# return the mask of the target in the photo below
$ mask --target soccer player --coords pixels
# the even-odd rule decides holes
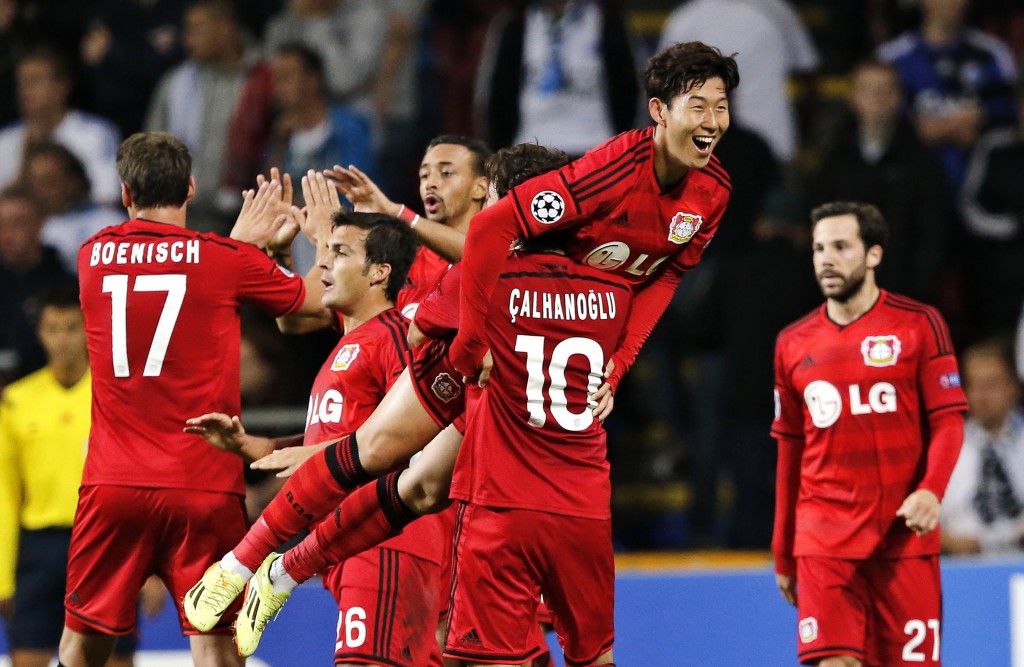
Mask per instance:
[[[838,667],[940,664],[941,602],[938,523],[940,503],[963,441],[963,412],[967,407],[947,326],[935,309],[878,288],[874,278],[887,240],[887,225],[877,208],[863,203],[838,202],[821,205],[812,212],[814,271],[827,303],[780,332],[776,346],[776,416],[771,430],[779,445],[776,515],[773,542],[777,584],[785,599],[798,607],[798,656],[803,664]]]
[[[487,197],[487,181],[483,165],[492,152],[480,141],[454,135],[440,135],[430,141],[421,163],[419,172],[420,194],[426,215],[420,216],[409,208],[391,201],[367,175],[354,166],[346,168],[339,166],[324,172],[353,205],[356,211],[385,213],[405,220],[416,233],[421,245],[406,282],[396,303],[406,317],[411,319],[421,301],[433,290],[452,262],[461,259],[462,248],[471,218],[481,210]],[[279,320],[279,324],[286,333],[303,333],[327,326],[332,322],[332,315],[326,309],[313,318],[290,317]],[[303,180],[303,191],[308,206],[312,197],[321,196],[316,190],[322,177],[311,172]],[[314,271],[307,275],[307,289],[315,295],[320,288],[318,273]],[[336,192],[330,192],[331,204],[340,206]]]
[[[445,361],[446,347],[458,326],[459,263],[454,266],[433,295],[422,304],[410,329],[410,337],[422,342],[409,374],[403,375],[363,426],[355,432],[368,443],[384,442],[369,475],[382,474],[429,442],[413,471],[389,475],[374,485],[363,486],[333,521],[323,522],[300,548],[288,552],[274,567],[279,569],[286,560],[302,559],[305,570],[295,570],[301,581],[331,562],[339,562],[395,534],[417,515],[440,511],[449,505],[448,487],[464,426],[443,428],[461,417],[465,404],[465,389],[456,373]],[[251,570],[238,568],[235,558],[264,558],[273,548],[293,535],[288,530],[302,528],[310,522],[284,501],[289,492],[294,497],[307,497],[308,513],[323,516],[329,510],[323,498],[342,500],[349,490],[338,485],[332,476],[316,479],[326,470],[335,471],[336,465],[318,457],[315,464],[300,467],[248,536],[220,566],[248,576]],[[522,145],[500,151],[486,161],[496,197],[506,194],[509,184],[566,164],[565,154],[535,145]],[[209,439],[239,437],[226,419],[206,416],[189,421]],[[291,461],[276,462],[283,452],[276,452],[253,465],[264,469],[279,469],[291,465]],[[224,610],[228,602],[202,591],[203,603]],[[335,445],[326,454],[337,460],[338,455],[347,452]],[[235,585],[232,593],[236,596],[242,587]],[[345,541],[334,540],[336,534],[344,535]],[[537,645],[543,647],[543,639],[538,637]],[[362,543],[365,548],[349,548]],[[316,468],[323,462],[328,468]],[[234,578],[223,575],[230,583]]]
[[[131,219],[91,237],[78,253],[80,290],[93,383],[92,422],[80,496],[69,553],[65,624],[59,655],[65,667],[92,667],[105,664],[116,638],[134,629],[136,593],[148,574],[156,573],[178,601],[209,564],[245,534],[242,471],[234,455],[211,450],[201,438],[180,431],[184,420],[211,407],[233,415],[239,412],[239,306],[251,302],[273,315],[319,310],[320,304],[309,304],[301,278],[281,270],[255,246],[186,229],[187,207],[195,192],[189,152],[174,136],[161,133],[139,133],[128,138],[118,149],[117,165],[122,183],[122,199]],[[194,663],[202,667],[243,664],[232,646],[226,623],[209,634],[197,634],[178,607],[182,630],[190,639]],[[275,182],[261,191],[260,196],[279,187]],[[216,526],[216,530],[196,530],[196,526]]]
[[[536,236],[555,230],[573,230],[566,246],[569,258],[624,278],[633,285],[636,300],[622,347],[613,354],[607,385],[599,393],[614,391],[666,307],[684,272],[696,266],[716,230],[730,196],[730,180],[712,151],[729,126],[729,94],[740,81],[735,60],[700,42],[689,42],[669,46],[651,58],[643,77],[653,126],[620,134],[558,171],[531,180],[512,190],[511,195],[481,213],[470,227],[464,255],[461,325],[450,352],[453,364],[464,376],[474,377],[480,372],[486,347],[485,332],[490,295],[502,265],[494,259],[503,256],[515,238]]]
[[[353,431],[365,420],[411,360],[411,352],[406,342],[407,322],[393,306],[416,252],[416,236],[404,221],[383,214],[335,212],[334,229],[320,260],[324,289],[323,304],[340,316],[345,332],[319,372],[311,391],[306,430],[300,438],[305,447],[291,447],[296,438],[274,440],[246,435],[239,421],[224,415],[203,415],[197,421],[220,420],[232,437],[210,440],[218,447],[235,451],[249,460],[257,460],[279,448],[287,448],[296,463],[325,448],[319,444]],[[373,664],[417,667],[442,661],[434,637],[435,620],[448,586],[441,581],[440,562],[445,544],[438,519],[417,526],[374,549],[357,555],[324,572],[324,583],[339,603],[336,665]],[[218,578],[231,572],[216,566],[185,596],[186,615],[196,627],[212,627],[220,617],[197,603],[203,588],[220,590]],[[247,641],[252,635],[241,621],[236,638],[240,654],[250,656],[257,646]],[[211,432],[202,427],[186,427],[186,431],[202,434]]]
[[[57,650],[63,625],[67,556],[90,424],[91,386],[83,320],[75,282],[54,286],[40,295],[37,334],[46,352],[47,366],[5,388],[0,398],[0,545],[0,611],[6,617],[12,667],[46,667]],[[136,638],[130,635],[119,640],[110,664],[130,666]],[[162,601],[165,594],[157,585],[149,602]]]

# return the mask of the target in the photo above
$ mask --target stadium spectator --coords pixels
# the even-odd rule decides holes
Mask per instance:
[[[40,368],[45,364],[45,354],[36,337],[34,324],[38,307],[37,295],[58,283],[73,280],[73,276],[64,270],[57,251],[43,243],[41,233],[44,217],[42,209],[28,190],[22,187],[13,187],[0,192],[0,285],[0,316],[5,324],[0,329],[0,386]]]
[[[80,53],[92,108],[116,124],[124,137],[142,129],[148,102],[160,78],[184,58],[181,42],[181,28],[184,3],[180,0],[100,0],[91,10],[88,24],[81,38]]]
[[[972,154],[962,192],[961,210],[968,237],[963,259],[965,265],[972,319],[984,335],[1007,335],[1013,333],[1024,297],[1024,192],[1020,177],[1024,170],[1024,80],[1017,87],[1017,126],[994,129],[980,136]]]
[[[532,0],[519,9],[499,13],[491,27],[481,60],[476,93],[479,130],[492,146],[506,146],[533,141],[563,150],[573,156],[579,156],[608,137],[634,127],[638,117],[639,86],[625,21],[615,0]]]
[[[193,171],[197,183],[196,198],[190,208],[189,224],[193,229],[227,234],[240,201],[237,191],[226,191],[221,188],[225,166],[231,158],[227,150],[229,124],[237,106],[242,89],[252,69],[258,65],[258,53],[246,46],[231,0],[194,0],[185,11],[183,37],[188,59],[165,75],[159,83],[151,99],[145,122],[146,130],[167,132],[179,138],[194,156]]]
[[[46,667],[56,653],[61,636],[68,550],[80,483],[90,422],[91,383],[82,314],[79,306],[77,284],[70,282],[53,286],[40,296],[37,335],[46,352],[47,366],[5,388],[0,396],[0,545],[0,607],[7,624],[12,667]],[[118,642],[110,667],[131,667],[136,636],[126,636]],[[167,593],[158,585],[143,587],[145,609],[151,612],[160,608]]]
[[[836,202],[821,205],[812,211],[814,271],[826,303],[780,332],[776,345],[775,418],[771,430],[779,445],[776,516],[773,544],[777,585],[785,600],[798,607],[798,655],[801,663],[830,667],[919,663],[939,666],[942,615],[938,524],[941,500],[963,441],[963,413],[966,407],[947,326],[935,309],[878,288],[874,271],[883,258],[887,229],[879,209],[863,203]],[[914,646],[906,637],[913,625],[921,625],[921,641]]]
[[[861,201],[875,205],[885,216],[890,232],[885,261],[877,270],[878,281],[891,290],[918,299],[933,300],[937,298],[940,274],[946,268],[954,230],[953,205],[941,163],[932,150],[922,145],[911,125],[901,114],[903,96],[898,72],[892,65],[878,61],[864,61],[853,69],[853,87],[847,102],[851,114],[836,130],[809,185],[811,201]]]
[[[59,652],[62,665],[104,665],[118,636],[130,633],[136,625],[135,594],[149,573],[159,576],[175,600],[183,633],[189,635],[193,662],[200,667],[241,665],[226,626],[200,635],[185,619],[179,602],[207,564],[245,533],[242,469],[233,455],[212,451],[200,438],[181,432],[186,418],[211,407],[233,414],[239,413],[239,306],[249,302],[274,315],[311,310],[301,278],[279,270],[266,254],[253,246],[186,228],[187,207],[196,189],[187,148],[172,135],[143,132],[129,137],[118,150],[117,163],[122,179],[122,200],[131,220],[95,235],[79,253],[79,279],[93,383],[93,420],[69,555],[65,626]],[[246,197],[241,216],[263,216],[281,184],[272,181]],[[194,530],[215,518],[217,530]]]
[[[1021,553],[1024,549],[1024,416],[1020,407],[1021,391],[1015,372],[1011,347],[1004,341],[993,339],[974,344],[963,353],[961,365],[969,412],[965,425],[963,446],[943,501],[941,520],[943,549],[948,553],[959,555],[982,553]]]
[[[1013,124],[1016,113],[1012,91],[1016,76],[1016,67],[1011,53],[1003,42],[963,24],[968,0],[921,0],[921,26],[881,46],[878,53],[881,60],[892,63],[899,72],[906,95],[906,107],[919,135],[926,145],[936,148],[943,161],[948,182],[958,192],[963,183],[968,156],[980,132],[1001,125]]]
[[[368,118],[374,117],[373,90],[383,48],[382,35],[387,26],[386,4],[372,0],[289,0],[286,7],[267,23],[265,37],[266,47],[272,54],[288,43],[303,43],[322,57],[328,95],[336,101],[343,102]]]
[[[800,142],[796,111],[786,84],[791,74],[811,74],[819,67],[819,57],[809,34],[798,16],[785,0],[691,0],[678,6],[669,16],[662,30],[660,45],[664,48],[674,43],[696,40],[715,45],[725,53],[735,53],[745,83],[731,102],[735,121],[756,132],[769,144],[779,162],[788,163],[795,158]]]
[[[19,58],[16,71],[18,105],[22,117],[19,121],[0,129],[0,153],[4,158],[0,163],[0,188],[19,178],[23,165],[24,153],[33,142],[53,139],[73,152],[85,166],[91,185],[91,196],[98,203],[115,203],[120,193],[114,161],[119,138],[116,128],[107,120],[75,109],[68,109],[68,101],[71,91],[71,75],[68,62],[58,51],[44,47],[37,47]]]
[[[91,236],[105,227],[117,224],[124,220],[123,212],[94,203],[89,196],[90,184],[83,165],[73,153],[59,144],[51,142],[32,144],[26,152],[24,174],[25,182],[46,215],[41,234],[45,245],[55,248],[59,253],[65,269],[72,274],[77,273],[77,256],[80,246]]]
[[[365,118],[352,112],[347,106],[328,101],[324,87],[323,64],[316,52],[300,44],[283,45],[271,62],[272,85],[275,117],[268,144],[263,149],[265,169],[275,164],[296,181],[309,169],[320,171],[338,165],[356,165],[371,177],[377,174],[371,142],[370,125]],[[292,249],[295,270],[305,275],[316,263],[316,251],[305,237],[296,236]]]

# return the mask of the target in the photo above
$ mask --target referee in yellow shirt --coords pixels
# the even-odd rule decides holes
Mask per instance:
[[[72,283],[53,288],[41,296],[37,332],[47,357],[47,366],[7,386],[0,397],[0,611],[6,619],[12,667],[46,667],[57,650],[63,628],[67,554],[78,497],[90,424],[91,384],[83,318],[79,303],[77,285]],[[119,653],[109,665],[131,665],[135,641],[131,635],[118,644]]]

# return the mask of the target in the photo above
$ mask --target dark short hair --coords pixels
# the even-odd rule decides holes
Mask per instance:
[[[657,98],[669,104],[676,96],[704,83],[709,79],[717,77],[723,80],[727,94],[735,89],[739,83],[739,70],[734,56],[724,56],[718,48],[694,41],[674,44],[661,50],[650,59],[643,76],[647,98]]]
[[[66,176],[76,182],[77,187],[78,199],[83,199],[88,196],[91,188],[91,183],[84,166],[80,159],[72,152],[64,146],[56,142],[48,140],[44,140],[29,144],[25,152],[24,163],[26,167],[31,160],[40,157],[48,157],[56,160]]]
[[[342,209],[332,215],[333,228],[344,226],[351,226],[369,232],[365,239],[366,269],[372,264],[390,264],[391,271],[385,290],[386,298],[395,304],[399,292],[406,284],[409,270],[416,256],[418,244],[415,232],[401,219],[382,213],[352,212]]]
[[[487,159],[492,155],[493,151],[483,141],[459,135],[445,134],[434,138],[427,144],[426,152],[439,145],[458,145],[467,148],[474,156],[473,167],[474,173],[478,176],[482,176],[486,175],[486,169],[485,164]]]
[[[323,83],[324,77],[324,66],[322,57],[315,51],[302,42],[294,41],[290,41],[284,43],[277,48],[277,55],[292,55],[297,57],[300,61],[304,71],[309,74],[315,75],[320,82]]]
[[[235,3],[230,0],[192,0],[185,5],[185,11],[188,12],[198,9],[206,9],[221,17],[237,23],[238,19],[238,13]]]
[[[44,307],[65,308],[80,308],[79,286],[76,282],[68,280],[63,280],[52,285],[41,292],[37,298],[37,302],[40,312]]]
[[[811,213],[811,219],[814,226],[823,218],[853,214],[857,222],[860,237],[864,244],[866,250],[874,246],[878,246],[884,249],[888,240],[888,227],[884,217],[878,208],[873,205],[861,202],[838,201],[823,204],[813,209]]]
[[[141,132],[129,136],[119,147],[116,157],[116,164],[121,180],[125,185],[137,208],[179,207],[185,203],[188,197],[189,182],[191,174],[191,157],[188,150],[180,140],[171,134],[160,132]]]
[[[52,74],[55,79],[67,82],[71,82],[71,66],[68,56],[62,51],[48,45],[38,45],[27,50],[18,60],[18,65],[30,61],[44,61],[49,65]]]
[[[533,177],[559,168],[568,164],[570,160],[566,152],[534,143],[523,143],[500,149],[488,157],[485,164],[486,174],[499,198],[504,197],[512,188]]]

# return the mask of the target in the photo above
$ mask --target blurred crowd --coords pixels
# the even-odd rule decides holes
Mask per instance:
[[[89,235],[124,218],[114,156],[121,139],[139,130],[162,130],[179,136],[191,150],[198,193],[189,210],[190,225],[227,234],[241,202],[241,191],[274,166],[298,179],[306,170],[355,165],[394,200],[418,209],[417,162],[430,137],[444,133],[481,138],[493,148],[531,140],[578,155],[617,132],[648,123],[637,72],[660,45],[698,39],[737,55],[742,82],[731,104],[732,126],[716,151],[734,183],[732,201],[706,259],[686,280],[621,390],[609,425],[617,538],[620,549],[716,547],[763,549],[770,543],[774,497],[774,444],[768,434],[772,411],[772,355],[776,332],[820,302],[810,263],[808,210],[826,200],[874,202],[888,218],[892,236],[878,280],[882,287],[938,306],[950,324],[958,350],[972,350],[964,371],[972,406],[974,452],[954,477],[963,532],[953,532],[950,551],[1019,548],[1024,529],[1024,436],[1012,344],[1024,303],[1024,7],[1012,0],[647,0],[91,0],[0,0],[0,387],[45,364],[34,332],[38,295],[75,276],[77,248]],[[333,343],[330,333],[310,334],[297,344],[260,317],[244,318],[243,400],[247,409],[293,407],[303,414],[312,377]]]

